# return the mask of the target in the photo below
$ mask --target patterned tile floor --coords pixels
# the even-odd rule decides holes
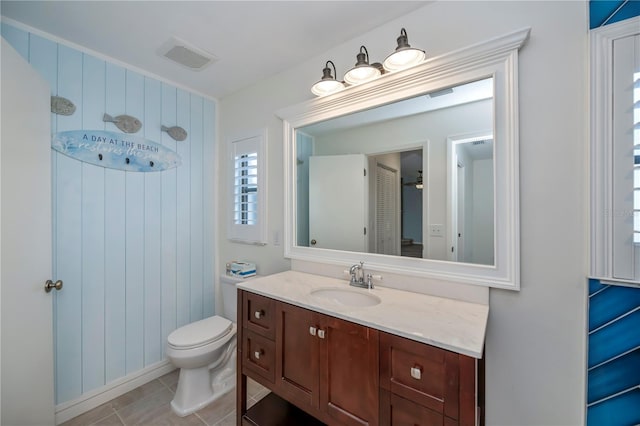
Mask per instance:
[[[236,424],[236,413],[235,409],[236,395],[235,391],[230,392],[215,402],[195,413],[185,417],[180,417],[174,414],[169,406],[177,387],[178,375],[178,369],[135,389],[90,411],[63,423],[62,426],[83,426],[94,425],[99,426],[164,425],[232,426]],[[248,384],[248,405],[250,406],[268,394],[267,389],[249,379]]]

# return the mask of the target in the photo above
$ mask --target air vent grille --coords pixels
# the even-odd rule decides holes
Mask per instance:
[[[179,39],[172,37],[159,49],[158,53],[163,56],[183,66],[196,71],[201,70],[218,59],[215,56],[195,47],[190,45]]]

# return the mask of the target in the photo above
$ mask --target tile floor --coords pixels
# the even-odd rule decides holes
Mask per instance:
[[[163,425],[232,426],[236,425],[236,413],[235,409],[236,397],[236,391],[230,392],[215,402],[195,413],[185,417],[180,417],[174,414],[169,406],[177,387],[179,369],[174,371],[133,390],[88,412],[63,423],[62,426],[85,426],[94,425],[99,426]],[[250,406],[264,397],[270,391],[248,378],[248,405]]]

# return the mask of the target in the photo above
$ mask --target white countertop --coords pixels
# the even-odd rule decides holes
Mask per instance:
[[[371,290],[350,287],[346,279],[338,279],[295,271],[287,271],[281,273],[252,279],[238,284],[238,288],[322,313],[448,350],[476,358],[482,358],[489,309],[487,305],[466,302],[387,288],[377,285]],[[374,294],[381,299],[381,303],[373,306],[363,307],[346,306],[334,301],[311,295],[312,290],[330,287],[341,288]]]

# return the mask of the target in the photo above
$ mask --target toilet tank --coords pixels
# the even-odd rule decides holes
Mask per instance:
[[[235,277],[223,274],[220,277],[222,301],[222,305],[223,309],[222,316],[233,322],[237,322],[237,283],[252,279],[254,277],[244,278]]]

